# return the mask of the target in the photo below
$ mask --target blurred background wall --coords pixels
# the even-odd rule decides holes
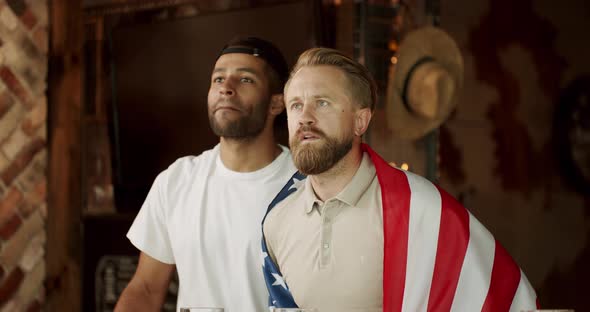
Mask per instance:
[[[490,230],[509,251],[523,269],[536,289],[543,307],[574,307],[580,311],[590,310],[590,304],[582,300],[590,290],[586,282],[590,276],[590,271],[587,265],[590,261],[590,188],[575,185],[561,156],[568,147],[560,143],[568,139],[556,129],[558,110],[569,103],[560,102],[564,89],[580,76],[590,74],[590,42],[581,39],[590,27],[590,7],[588,2],[573,0],[559,2],[542,0],[506,1],[500,0],[480,1],[441,0],[441,27],[450,32],[460,45],[465,59],[465,88],[456,112],[441,130],[441,184],[455,194]]]

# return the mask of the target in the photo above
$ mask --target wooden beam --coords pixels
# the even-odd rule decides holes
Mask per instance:
[[[80,122],[82,98],[82,72],[83,56],[82,52],[83,36],[83,16],[81,0],[53,0],[49,2],[50,35],[48,85],[48,131],[49,149],[47,247],[46,260],[47,267],[46,284],[46,311],[80,311],[81,303],[81,216],[80,163],[81,159]]]
[[[203,0],[110,0],[90,1],[86,0],[84,6],[85,13],[88,17],[95,16],[103,16],[115,14],[138,12],[145,10],[149,10],[191,4],[197,5]]]

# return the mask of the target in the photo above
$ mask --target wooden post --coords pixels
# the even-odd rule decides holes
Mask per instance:
[[[83,16],[81,0],[51,0],[49,4],[50,33],[48,87],[48,137],[49,149],[48,194],[47,248],[46,259],[47,267],[46,284],[46,311],[80,311],[81,303],[81,225],[80,163],[81,159],[80,122],[82,98],[82,72],[83,56],[82,52],[83,36]]]

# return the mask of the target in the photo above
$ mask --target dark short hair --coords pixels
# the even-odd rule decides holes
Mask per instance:
[[[263,59],[270,68],[269,73],[270,90],[274,94],[279,93],[283,93],[283,87],[288,78],[289,72],[287,63],[283,55],[277,47],[270,42],[260,38],[254,37],[236,37],[228,42],[222,49],[218,57],[224,54],[233,53],[240,53],[249,54]]]
[[[377,97],[377,86],[375,81],[371,74],[366,67],[339,51],[334,49],[324,48],[311,48],[302,53],[299,57],[297,62],[291,72],[290,80],[297,72],[300,69],[307,66],[315,66],[324,65],[333,66],[343,71],[350,82],[350,89],[359,102],[362,108],[370,108],[372,112],[375,108]],[[289,85],[289,81],[285,84]]]

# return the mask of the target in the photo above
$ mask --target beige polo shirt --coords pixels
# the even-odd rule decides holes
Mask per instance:
[[[299,189],[276,206],[268,215],[263,228],[270,256],[278,265],[283,276],[299,307],[316,307],[320,312],[345,311],[363,311],[367,312],[382,311],[383,231],[382,205],[380,188],[373,165],[368,154],[364,153],[360,166],[348,185],[336,196],[323,202],[316,197],[309,178]]]

